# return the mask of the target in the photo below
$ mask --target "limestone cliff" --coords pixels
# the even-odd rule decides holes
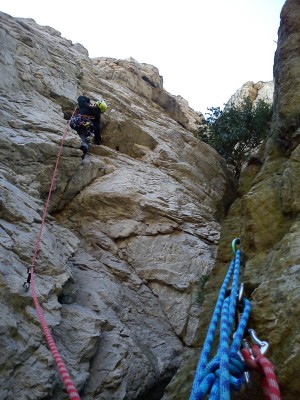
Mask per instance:
[[[186,101],[165,91],[157,68],[132,60],[90,59],[85,48],[64,38],[54,28],[38,26],[33,20],[16,18],[0,13],[1,69],[0,94],[0,183],[0,264],[1,276],[0,319],[1,357],[0,400],[50,399],[63,400],[67,397],[51,354],[43,336],[30,291],[26,292],[23,285],[27,278],[27,269],[31,264],[41,225],[42,216],[62,136],[67,132],[35,264],[35,286],[45,318],[82,400],[93,399],[160,399],[166,386],[181,363],[183,349],[191,345],[199,326],[199,309],[196,299],[197,285],[200,277],[210,271],[215,260],[220,230],[220,224],[235,196],[236,185],[223,161],[213,149],[194,138],[191,132],[200,118],[188,105]],[[94,100],[103,97],[110,107],[103,117],[103,146],[93,146],[81,164],[80,140],[76,132],[69,129],[67,122],[75,107],[77,96],[84,93]]]
[[[268,82],[264,82],[260,81],[255,83],[251,81],[248,81],[239,89],[236,92],[229,100],[226,104],[225,108],[233,104],[238,105],[246,98],[249,98],[252,102],[254,104],[260,100],[263,100],[271,104],[273,103],[274,91],[274,82],[272,81]]]
[[[299,329],[300,301],[300,221],[299,217],[300,207],[300,86],[300,0],[287,0],[282,10],[280,26],[278,33],[278,43],[274,65],[274,113],[272,123],[272,136],[260,153],[262,157],[254,163],[250,163],[241,176],[237,199],[231,207],[222,227],[217,259],[205,291],[205,300],[201,309],[199,334],[194,345],[200,347],[193,352],[187,352],[180,371],[166,390],[164,399],[188,399],[195,368],[212,314],[218,292],[231,258],[230,240],[235,237],[241,237],[244,268],[241,278],[245,285],[246,293],[252,304],[250,325],[262,340],[267,340],[271,346],[267,356],[274,364],[282,395],[283,400],[294,400],[300,398],[300,383],[298,376],[300,365]],[[260,381],[257,377],[250,389],[235,397],[244,399],[264,399],[260,385]]]

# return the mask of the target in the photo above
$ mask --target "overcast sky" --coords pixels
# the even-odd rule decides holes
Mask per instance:
[[[15,17],[33,18],[39,25],[48,25],[61,32],[62,36],[72,41],[81,43],[89,52],[90,57],[110,57],[124,59],[132,57],[140,63],[147,63],[156,66],[163,77],[164,88],[173,95],[182,95],[193,109],[205,113],[208,107],[222,106],[246,81],[269,81],[273,79],[273,64],[280,18],[280,12],[285,1],[281,0],[146,0],[116,0],[80,2],[80,7],[76,1],[60,0],[41,1],[31,0],[0,0],[0,10]]]

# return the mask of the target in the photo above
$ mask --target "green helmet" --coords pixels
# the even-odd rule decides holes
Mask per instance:
[[[99,108],[102,114],[103,113],[107,110],[107,105],[105,101],[104,100],[100,100],[96,102],[95,105],[97,105]]]

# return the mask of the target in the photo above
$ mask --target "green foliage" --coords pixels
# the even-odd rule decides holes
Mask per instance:
[[[242,166],[249,156],[252,150],[258,146],[268,136],[272,114],[272,105],[263,100],[258,100],[254,106],[250,98],[245,98],[240,105],[233,105],[226,107],[223,111],[218,107],[208,108],[209,112],[204,124],[199,126],[196,132],[196,137],[215,148],[220,155],[226,160],[228,166],[235,174],[238,179]]]
[[[210,274],[205,274],[200,277],[197,283],[197,287],[196,298],[197,303],[201,306],[204,300],[204,288],[206,283],[209,279],[210,278]]]

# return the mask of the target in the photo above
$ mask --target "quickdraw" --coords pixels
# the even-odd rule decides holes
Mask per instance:
[[[243,384],[250,385],[250,369],[258,371],[262,376],[262,386],[266,400],[281,400],[280,393],[273,366],[264,356],[269,346],[267,342],[258,339],[254,330],[246,328],[251,308],[250,302],[244,295],[244,283],[239,284],[240,260],[240,239],[235,239],[231,242],[234,256],[222,285],[197,367],[191,392],[190,400],[203,400],[208,394],[210,400],[230,400],[231,391],[239,391]],[[216,356],[209,361],[209,357],[213,343],[219,317],[221,316],[219,345]],[[254,346],[251,348],[246,339],[247,331]],[[231,289],[226,291],[232,275],[232,282]]]
[[[220,399],[229,400],[231,390],[238,391],[245,381],[244,376],[244,364],[238,353],[241,345],[251,308],[251,304],[246,298],[242,296],[239,287],[240,261],[239,239],[235,239],[232,243],[234,257],[231,263],[222,285],[201,354],[196,371],[191,393],[190,400],[199,400],[204,399],[208,393],[210,400],[216,400]],[[209,362],[209,358],[217,327],[219,318],[221,319],[220,328],[219,344],[217,353]],[[237,327],[233,335],[233,329],[236,313],[236,309],[240,302],[242,306]],[[226,297],[226,291],[232,278],[230,294]]]
[[[26,292],[29,291],[31,280],[31,268],[33,267],[28,267],[27,270],[28,278],[27,276],[27,281],[24,282],[23,287],[24,287]]]

